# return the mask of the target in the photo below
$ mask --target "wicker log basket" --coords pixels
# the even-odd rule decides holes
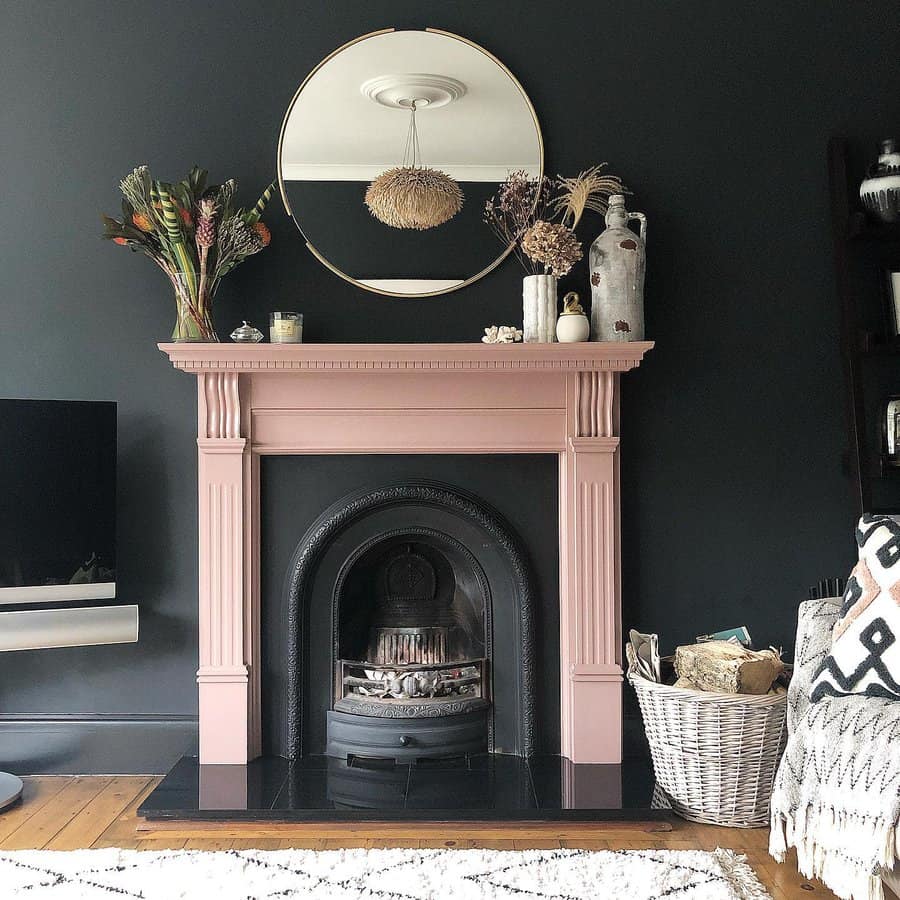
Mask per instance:
[[[676,813],[691,821],[731,827],[768,827],[770,797],[777,767],[787,739],[786,721],[787,695],[736,695],[683,689],[653,682],[636,673],[632,647],[626,646],[629,664],[628,679],[636,692],[641,710],[658,787]]]

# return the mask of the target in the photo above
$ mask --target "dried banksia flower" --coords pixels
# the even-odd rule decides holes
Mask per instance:
[[[263,246],[261,240],[255,231],[244,223],[236,219],[233,226],[233,245],[235,254],[239,257],[241,257],[258,252]]]
[[[251,227],[257,235],[262,243],[262,246],[265,247],[269,245],[271,241],[271,233],[267,226],[262,221],[256,221]]]
[[[365,195],[365,203],[374,217],[388,226],[405,229],[424,230],[443,224],[457,214],[463,205],[463,194],[457,183],[443,172],[426,167],[403,166],[390,169],[378,176],[369,186]]]
[[[522,239],[522,247],[524,252],[530,259],[543,265],[546,273],[558,276],[564,276],[569,272],[574,264],[582,258],[582,248],[573,231],[565,225],[539,220],[526,231]]]
[[[199,210],[196,233],[195,237],[198,246],[202,248],[207,248],[211,247],[215,239],[215,228],[216,206],[214,199],[210,198],[202,198],[198,204]]]
[[[149,233],[154,231],[154,227],[150,219],[142,213],[136,212],[132,214],[132,223],[142,231]]]

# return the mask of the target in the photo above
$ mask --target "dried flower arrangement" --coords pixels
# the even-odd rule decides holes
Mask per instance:
[[[572,178],[532,178],[522,170],[511,173],[485,205],[484,220],[504,244],[512,247],[526,273],[563,276],[583,257],[582,247],[575,234],[575,230],[586,208],[605,214],[609,195],[628,192],[618,176],[603,174],[606,162],[586,170]]]
[[[222,278],[250,256],[268,246],[272,237],[261,216],[274,190],[274,182],[268,186],[252,209],[237,208],[234,203],[237,186],[233,178],[220,185],[207,186],[207,171],[195,166],[186,179],[176,184],[152,180],[148,166],[138,166],[119,183],[123,198],[121,220],[103,215],[104,238],[146,255],[160,267],[171,281],[176,297],[177,316],[173,340],[218,341],[211,318],[212,301]]]

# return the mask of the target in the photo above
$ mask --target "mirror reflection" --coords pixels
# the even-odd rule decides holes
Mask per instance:
[[[535,178],[542,174],[544,146],[531,102],[510,72],[486,51],[457,36],[431,31],[389,31],[366,36],[339,49],[315,69],[299,89],[284,120],[279,148],[279,178],[285,203],[313,253],[339,275],[367,289],[397,296],[425,296],[454,290],[488,273],[506,254],[483,221],[484,205],[509,173],[520,170]]]

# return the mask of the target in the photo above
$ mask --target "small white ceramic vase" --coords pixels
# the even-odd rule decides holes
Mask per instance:
[[[559,342],[569,343],[589,341],[590,336],[590,323],[585,313],[565,313],[559,316],[556,326],[556,334]]]
[[[523,295],[524,343],[541,343],[556,342],[555,327],[557,316],[557,279],[554,275],[539,274],[526,276],[523,280]]]

